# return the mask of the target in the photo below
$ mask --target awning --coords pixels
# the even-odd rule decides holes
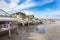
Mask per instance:
[[[17,19],[9,17],[0,17],[0,21],[10,21],[17,20]]]

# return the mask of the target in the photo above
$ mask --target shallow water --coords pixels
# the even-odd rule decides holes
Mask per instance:
[[[31,26],[19,27],[19,31],[18,29],[19,33],[18,35],[15,33],[13,33],[10,39],[7,37],[9,37],[8,33],[5,34],[0,36],[0,40],[17,40],[20,39],[21,40],[25,37],[29,36],[30,32],[33,32],[35,28],[36,25],[32,26],[31,24]]]
[[[40,33],[43,32],[46,36],[47,34],[48,40],[60,40],[60,22],[59,24],[60,21],[55,22],[57,23],[50,24],[38,25],[38,30],[39,28],[38,32]]]
[[[9,40],[60,40],[60,23],[58,22],[50,24],[42,24],[30,26],[20,27],[19,30],[19,34],[18,35],[14,34],[12,34],[11,38]],[[8,35],[9,34],[5,34],[5,35],[0,36],[0,40],[8,40]],[[36,38],[37,39],[35,39],[35,38]]]

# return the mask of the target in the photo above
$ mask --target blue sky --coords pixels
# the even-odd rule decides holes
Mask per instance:
[[[42,18],[55,18],[59,19],[60,15],[60,0],[0,0],[0,9],[2,9],[9,13],[10,14],[17,12],[23,12],[27,14],[27,15],[32,14],[36,15],[35,16],[35,17]]]

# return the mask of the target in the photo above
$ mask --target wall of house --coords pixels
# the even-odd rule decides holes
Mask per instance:
[[[15,18],[21,18],[22,16],[22,14],[18,13],[20,14],[12,14],[12,17]]]

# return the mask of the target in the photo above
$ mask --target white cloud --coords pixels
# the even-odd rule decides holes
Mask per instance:
[[[40,6],[53,2],[55,0],[41,0],[40,2],[39,0],[38,4],[36,3],[38,2],[34,2],[38,5],[40,5]]]
[[[3,0],[1,1],[0,2],[0,9],[2,9],[6,11],[8,11],[15,7],[16,5],[17,7],[17,3],[20,1],[18,0],[10,0],[12,1],[8,4]]]
[[[46,9],[46,12],[39,12],[41,11],[35,12],[37,11],[33,12],[35,11],[24,10],[24,9],[38,5],[42,5],[41,6],[49,3],[54,1],[55,0],[43,0],[38,3],[34,2],[31,1],[33,0],[25,0],[27,1],[19,5],[16,4],[20,1],[18,0],[10,0],[12,1],[8,4],[3,0],[1,1],[0,2],[0,9],[2,9],[8,12],[9,13],[13,13],[18,11],[19,10],[23,10],[21,11],[27,14],[27,15],[32,14],[34,14],[37,18],[39,15],[39,18],[50,18],[51,17],[52,18],[56,18],[55,15],[60,15],[60,10],[56,10],[52,11],[51,9]],[[60,7],[59,5],[60,5],[58,2],[58,6]],[[57,0],[56,1],[59,2]],[[48,16],[49,17],[47,17],[47,16]]]
[[[41,6],[54,1],[55,0],[43,0],[38,3],[32,1],[34,0],[27,0],[26,2],[20,5],[15,7],[14,9],[17,10],[21,9],[20,10],[27,8],[38,5],[42,5]]]
[[[34,15],[38,18],[45,18],[50,19],[48,18],[56,19],[60,19],[59,16],[60,18],[60,10],[55,10],[53,11],[48,11],[40,12],[42,11],[33,12],[31,12],[35,14]]]
[[[26,10],[21,11],[27,15],[35,15],[33,14],[34,12]]]
[[[38,4],[39,3],[31,2],[34,0],[25,0],[27,1],[21,4],[22,5],[18,5],[16,4],[20,1],[18,0],[10,0],[12,1],[8,4],[3,0],[0,2],[0,9],[4,9],[5,11],[10,12],[10,11],[14,12],[16,10],[20,10],[25,9],[31,7],[38,5]],[[44,5],[53,1],[54,0],[42,0],[39,4],[39,5]],[[12,10],[13,10],[14,11],[12,11]]]
[[[13,9],[17,10],[21,10],[27,8],[34,6],[36,5],[34,4],[29,3],[27,4],[22,4],[18,6],[17,6]]]
[[[27,1],[20,5],[16,4],[20,1],[18,0],[10,0],[12,1],[8,4],[3,0],[0,2],[0,9],[2,9],[8,12],[12,11],[13,13],[15,11],[24,9],[30,7],[34,6],[36,4],[31,3],[30,0],[25,0]]]

